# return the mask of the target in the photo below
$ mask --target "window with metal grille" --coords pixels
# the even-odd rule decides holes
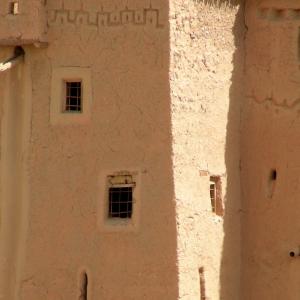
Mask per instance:
[[[222,197],[222,188],[221,177],[219,176],[211,176],[210,179],[210,197],[212,210],[216,215],[223,216],[224,212]]]
[[[67,112],[82,112],[82,85],[81,81],[67,81],[66,83],[65,81],[66,95],[64,111]]]
[[[123,187],[119,186],[121,187],[110,187],[109,190],[109,217],[112,218],[132,218],[133,200],[132,202],[133,197],[132,192],[133,194],[133,187],[131,186]]]
[[[212,212],[216,212],[216,184],[215,182],[211,180],[210,183],[210,196],[211,202]]]

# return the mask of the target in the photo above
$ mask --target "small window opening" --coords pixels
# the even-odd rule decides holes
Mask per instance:
[[[66,83],[65,81],[66,95],[64,111],[67,112],[82,112],[82,82],[80,81],[67,81]]]
[[[80,294],[78,300],[87,300],[88,294],[88,277],[86,272],[81,273],[79,291]]]
[[[220,176],[211,176],[210,179],[210,196],[212,211],[213,212],[218,215],[221,216],[223,216],[224,211],[223,207],[222,198],[222,191],[221,180]]]
[[[10,2],[9,7],[9,12],[10,14],[15,15],[19,14],[19,3],[17,2]]]
[[[200,290],[200,300],[204,300],[208,299],[206,297],[206,294],[205,279],[204,268],[202,267],[200,268],[199,269],[199,274]]]
[[[110,188],[109,189],[109,217],[112,218],[131,218],[132,216],[132,187],[112,187]]]
[[[216,183],[212,181],[210,181],[210,195],[212,210],[214,212],[216,212]]]
[[[271,169],[271,173],[270,178],[273,182],[274,181],[277,179],[277,172],[274,168],[272,171]]]
[[[114,176],[109,176],[109,186],[108,190],[109,202],[109,209],[108,214],[109,218],[131,218],[133,211],[133,191],[135,184],[133,180],[131,175],[119,175]]]

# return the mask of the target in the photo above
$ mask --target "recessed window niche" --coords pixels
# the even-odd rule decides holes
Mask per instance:
[[[82,111],[82,84],[81,80],[73,81],[75,80],[71,81],[65,81],[64,85],[65,89],[65,97],[63,105],[63,111],[66,113],[81,113]]]
[[[60,67],[58,68],[54,68],[52,73],[51,90],[50,119],[51,125],[76,124],[82,124],[89,121],[91,113],[92,96],[91,75],[91,68],[75,67]]]
[[[210,176],[210,183],[209,187],[210,195],[211,202],[212,212],[219,216],[223,216],[224,212],[223,206],[222,195],[222,188],[221,177],[219,176]]]
[[[98,200],[99,206],[99,221],[100,229],[106,231],[133,231],[137,230],[141,204],[140,191],[140,187],[139,172],[135,170],[126,170],[124,171],[113,171],[103,172],[99,181],[99,196]]]
[[[9,14],[14,15],[20,14],[19,13],[19,3],[16,1],[12,1],[14,2],[10,2],[9,5]]]

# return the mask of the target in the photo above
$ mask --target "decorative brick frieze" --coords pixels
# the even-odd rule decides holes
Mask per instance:
[[[160,10],[154,8],[150,6],[150,7],[138,10],[126,8],[121,10],[117,11],[110,12],[103,9],[98,12],[77,11],[62,9],[48,10],[48,25],[51,26],[71,25],[82,26],[88,26],[95,29],[99,28],[116,27],[128,25],[139,26],[150,26],[154,28],[163,28],[160,19]]]

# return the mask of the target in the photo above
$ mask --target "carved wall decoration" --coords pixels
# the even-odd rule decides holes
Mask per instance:
[[[79,11],[67,10],[63,8],[61,9],[52,10],[48,11],[48,26],[66,25],[70,24],[78,26],[88,26],[97,29],[109,27],[115,27],[127,25],[144,26],[150,26],[154,28],[163,28],[163,26],[160,22],[160,10],[154,8],[150,7],[139,10],[129,9],[127,6],[125,9],[117,11],[109,12],[102,9],[100,12],[95,12]]]

